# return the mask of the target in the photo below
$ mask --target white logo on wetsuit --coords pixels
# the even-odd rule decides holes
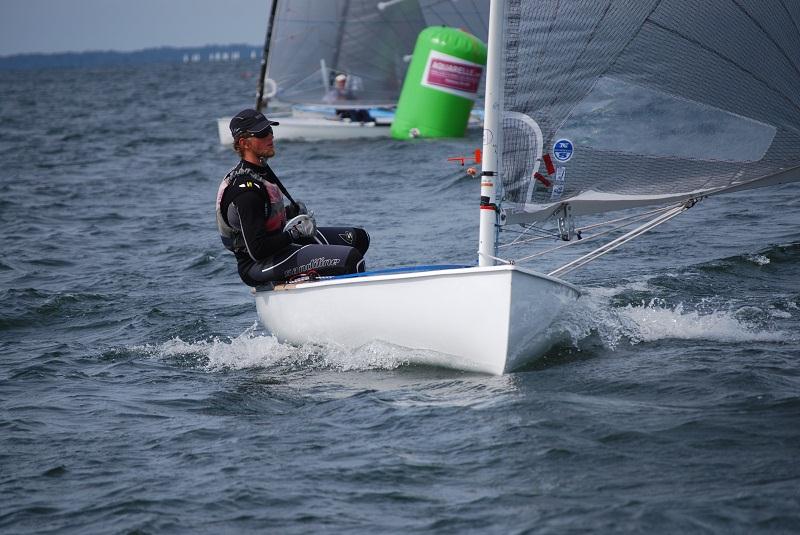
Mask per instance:
[[[353,234],[350,230],[342,234],[339,234],[339,236],[342,240],[351,245],[353,244],[354,238]]]
[[[324,267],[329,267],[338,265],[342,259],[335,258],[331,259],[327,259],[324,257],[313,258],[309,263],[284,271],[284,276],[288,277],[314,269],[318,269]]]

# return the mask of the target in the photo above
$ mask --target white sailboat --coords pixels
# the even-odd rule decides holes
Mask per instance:
[[[260,82],[261,89],[256,106],[260,111],[265,98],[269,100],[268,116],[281,122],[281,140],[312,140],[390,137],[391,109],[397,103],[407,67],[406,59],[413,51],[418,34],[426,25],[418,0],[404,0],[400,2],[381,2],[373,0],[274,0],[268,29]],[[220,143],[228,145],[233,142],[228,126],[230,116],[217,120]],[[356,120],[341,117],[341,110],[369,110],[372,120]],[[334,88],[334,81],[337,75],[346,76],[346,86],[337,94]]]
[[[280,138],[284,141],[328,141],[352,139],[391,138],[390,130],[392,113],[388,117],[374,117],[379,113],[386,113],[383,108],[369,110],[375,121],[361,122],[343,119],[337,116],[336,109],[328,106],[308,112],[303,106],[293,107],[286,111],[270,114],[269,118],[280,122]],[[232,145],[233,141],[229,126],[230,117],[217,118],[217,127],[220,143],[224,145]]]
[[[580,290],[559,278],[687,210],[710,195],[800,180],[800,31],[800,6],[720,0],[712,4],[681,0],[601,0],[562,2],[555,0],[492,0],[490,10],[478,267],[407,268],[255,289],[258,314],[265,327],[283,341],[329,343],[353,349],[374,341],[407,348],[408,361],[495,374],[516,370],[539,358],[553,342],[561,313],[579,298]],[[605,238],[610,241],[546,274],[520,267],[520,263],[569,246],[581,248]],[[574,223],[577,215],[605,213],[623,209],[645,210],[581,228]],[[542,251],[511,257],[512,247],[546,243]]]

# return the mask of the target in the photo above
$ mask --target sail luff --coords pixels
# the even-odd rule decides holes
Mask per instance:
[[[502,84],[504,42],[503,37],[505,0],[492,0],[490,6],[487,58],[485,107],[480,200],[479,255],[479,266],[494,265],[496,253],[497,214],[495,181],[499,179],[499,163],[502,150],[503,82]]]

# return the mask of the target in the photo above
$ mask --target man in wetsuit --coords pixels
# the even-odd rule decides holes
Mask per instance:
[[[369,236],[364,229],[349,227],[316,227],[313,215],[308,213],[303,203],[294,201],[266,161],[275,155],[272,127],[279,125],[256,110],[246,109],[237,114],[230,123],[235,149],[241,157],[240,161],[223,179],[218,191],[216,202],[216,218],[223,245],[236,255],[239,275],[246,284],[254,286],[306,277],[340,275],[365,271],[363,256],[369,245]]]

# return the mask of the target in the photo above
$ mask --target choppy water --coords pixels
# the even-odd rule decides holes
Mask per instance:
[[[407,365],[402,351],[375,345],[351,353],[318,346],[296,347],[279,344],[258,327],[253,299],[236,274],[233,259],[221,249],[214,225],[213,198],[220,178],[236,158],[217,143],[214,119],[248,105],[256,83],[242,73],[257,66],[213,65],[0,73],[0,221],[2,228],[0,280],[0,533],[381,533],[643,533],[794,533],[800,526],[800,187],[787,186],[708,200],[630,247],[612,254],[569,279],[589,290],[581,305],[563,324],[572,337],[530,370],[497,378]],[[323,224],[345,223],[366,225],[373,237],[368,262],[374,268],[416,263],[468,263],[475,259],[478,185],[445,160],[472,151],[478,138],[439,142],[279,143],[274,166],[296,197],[307,201]]]

